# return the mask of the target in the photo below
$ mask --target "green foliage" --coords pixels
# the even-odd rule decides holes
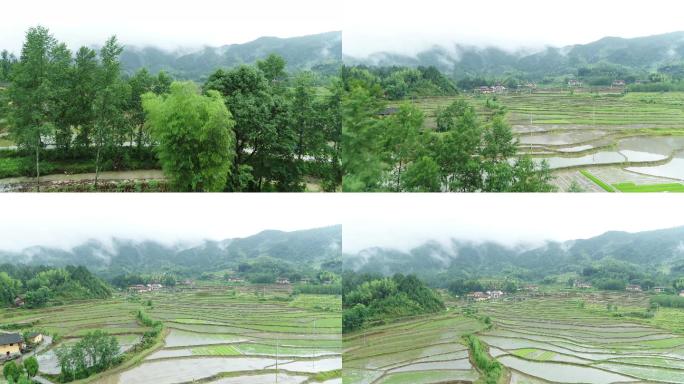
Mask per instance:
[[[650,301],[652,305],[654,304],[661,307],[684,308],[684,297],[672,295],[656,295],[658,296],[651,297]]]
[[[586,170],[580,170],[580,173],[590,180],[597,184],[598,185],[603,189],[608,192],[615,192],[615,189],[598,178]]]
[[[481,342],[475,335],[471,334],[464,336],[467,345],[470,350],[470,354],[476,366],[484,375],[484,383],[489,384],[497,384],[503,373],[503,366],[497,361],[489,356],[484,345]]]
[[[24,360],[23,364],[27,374],[30,377],[35,377],[39,370],[39,364],[35,356],[31,356]]]
[[[389,191],[528,192],[549,192],[555,189],[550,183],[552,178],[550,169],[544,161],[538,166],[527,156],[517,157],[516,142],[510,127],[505,121],[503,112],[498,106],[489,121],[481,122],[472,106],[462,99],[457,100],[447,107],[437,112],[437,132],[424,132],[424,115],[420,109],[410,104],[404,104],[384,117],[381,113],[383,104],[372,78],[358,70],[350,70],[349,89],[342,101],[344,119],[342,129],[345,146],[343,150],[344,192]]]
[[[169,177],[174,188],[179,191],[220,191],[224,189],[231,170],[231,166],[235,152],[235,135],[232,129],[235,123],[217,91],[209,91],[206,96],[200,95],[197,87],[192,83],[172,83],[170,94],[163,96],[159,96],[149,93],[143,96],[143,104],[147,117],[147,124],[150,128],[154,139],[159,143],[157,150],[165,174]]]
[[[22,283],[18,280],[11,278],[5,271],[0,271],[0,303],[4,306],[8,306],[13,304],[15,299],[21,291]]]
[[[350,331],[360,328],[370,321],[385,320],[421,314],[438,312],[444,310],[445,306],[438,294],[426,286],[416,277],[411,275],[407,276],[397,274],[390,278],[378,278],[374,279],[369,276],[362,276],[354,282],[345,284],[343,292],[343,330]],[[344,277],[352,275],[348,274]]]
[[[4,364],[3,369],[3,375],[6,380],[11,381],[17,381],[23,373],[23,368],[20,362],[18,365],[15,361],[11,361]]]
[[[55,350],[61,370],[59,377],[60,382],[69,382],[75,380],[86,378],[95,373],[101,372],[120,362],[121,357],[119,351],[119,345],[116,337],[109,335],[105,332],[98,330],[86,334],[82,339],[72,346],[67,345],[63,345]]]
[[[83,266],[68,266],[64,268],[32,267],[20,265],[16,266],[4,264],[0,266],[0,297],[5,300],[7,295],[13,295],[11,301],[2,301],[4,305],[10,305],[16,296],[21,293],[25,294],[25,305],[30,308],[35,308],[44,306],[53,300],[58,301],[63,301],[94,298],[107,298],[111,296],[111,289],[101,280],[93,275]]]

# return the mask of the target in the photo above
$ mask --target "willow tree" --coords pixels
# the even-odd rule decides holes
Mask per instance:
[[[157,95],[149,92],[143,96],[143,107],[147,117],[146,124],[150,129],[152,137],[158,144],[156,148],[164,173],[170,179],[172,188],[178,191],[223,191],[232,170],[233,158],[235,154],[235,134],[233,130],[235,123],[220,94],[215,91],[208,91],[205,96],[201,94],[197,86],[190,82],[173,82],[169,95]]]

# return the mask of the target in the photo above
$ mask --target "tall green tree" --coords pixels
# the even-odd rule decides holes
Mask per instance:
[[[35,377],[38,372],[39,368],[39,364],[37,360],[34,356],[31,356],[24,360],[24,367],[29,378],[34,377]]]
[[[343,183],[343,190],[349,192],[362,192],[378,190],[381,186],[381,180],[384,169],[381,156],[381,143],[379,139],[382,134],[382,125],[376,114],[383,108],[384,103],[364,86],[355,86],[342,98],[342,167],[344,172]]]
[[[229,182],[229,191],[261,191],[265,190],[294,191],[303,189],[300,166],[296,159],[295,152],[297,137],[291,123],[290,113],[291,103],[280,91],[276,93],[263,72],[257,68],[244,65],[229,71],[218,70],[210,76],[204,86],[205,91],[216,90],[224,97],[225,102],[235,121],[236,144],[232,176]]]
[[[72,140],[71,104],[72,100],[70,99],[71,93],[72,56],[71,52],[64,43],[58,43],[53,50],[51,66],[48,75],[48,80],[50,85],[51,109],[50,120],[53,122],[55,130],[55,143],[57,148],[64,152],[69,152]]]
[[[53,98],[50,72],[53,64],[57,46],[57,42],[45,27],[40,26],[28,29],[26,39],[23,45],[20,59],[13,69],[13,79],[9,92],[12,108],[10,112],[11,132],[18,145],[25,150],[33,152],[35,163],[35,173],[39,191],[40,169],[40,154],[44,144],[44,138],[49,137],[53,132]]]
[[[424,116],[421,110],[416,107],[409,104],[402,104],[398,112],[385,120],[386,124],[383,130],[385,153],[385,160],[390,166],[390,171],[391,175],[388,184],[393,185],[392,189],[397,192],[402,190],[402,177],[408,165],[415,160],[419,149],[419,141],[420,130],[424,121]]]
[[[96,97],[98,87],[97,83],[98,69],[97,52],[91,49],[86,47],[81,47],[75,55],[74,64],[71,75],[71,93],[69,97],[69,104],[70,108],[69,119],[71,125],[77,129],[76,144],[86,148],[91,145],[93,127],[95,115],[94,106],[94,101]]]
[[[124,144],[129,135],[129,129],[130,125],[124,112],[130,96],[130,86],[120,79],[121,66],[119,57],[124,48],[118,42],[116,36],[112,36],[105,44],[100,51],[101,64],[98,72],[97,83],[97,92],[94,105],[95,117],[95,144],[96,148],[95,171],[95,186],[97,186],[103,153],[107,155],[112,161],[117,161],[118,151]]]
[[[11,73],[12,67],[17,61],[15,56],[7,51],[8,50],[3,50],[0,54],[0,81],[9,81]]]
[[[143,68],[136,72],[134,76],[129,79],[129,83],[131,90],[131,94],[129,110],[130,111],[132,123],[137,132],[135,134],[135,139],[131,138],[131,142],[135,141],[139,151],[146,142],[144,132],[145,115],[142,104],[142,96],[147,93],[155,90],[155,85],[156,79],[150,75],[146,68]],[[163,93],[169,93],[167,91]]]
[[[182,83],[176,82],[171,85],[171,93],[166,96],[160,96],[150,93],[143,95],[143,106],[147,116],[147,124],[150,128],[153,137],[158,144],[157,151],[165,174],[169,177],[174,188],[179,191],[220,191],[225,188],[227,180],[231,173],[235,142],[233,128],[235,124],[219,93],[215,91],[209,91],[206,96],[201,95],[197,87],[192,83]]]

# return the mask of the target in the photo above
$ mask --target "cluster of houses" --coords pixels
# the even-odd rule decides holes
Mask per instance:
[[[483,86],[474,89],[474,92],[484,94],[492,94],[503,93],[505,92],[507,88],[501,84],[497,84],[497,85],[491,87],[489,86]]]
[[[480,291],[467,294],[467,298],[476,301],[484,301],[492,299],[498,299],[504,296],[504,292],[499,290],[496,290],[492,291],[480,292]]]
[[[129,287],[129,291],[137,293],[144,293],[156,291],[163,289],[163,285],[159,284],[138,284]]]
[[[22,354],[31,350],[36,346],[43,342],[43,334],[36,332],[32,332],[27,335],[26,340],[18,333],[0,333],[0,361],[14,359],[20,357]]]
[[[288,285],[292,284],[292,283],[289,278],[285,277],[278,277],[275,282],[276,284],[281,285]],[[245,283],[245,279],[240,277],[234,276],[230,276],[232,277],[228,277],[227,281],[233,283]],[[311,283],[311,279],[304,277],[306,278],[302,278],[297,281],[301,284],[309,284]],[[323,284],[331,284],[331,282],[323,281]]]
[[[588,289],[592,288],[592,283],[584,282],[579,280],[575,280],[573,284],[574,288],[584,289]],[[639,285],[634,284],[630,284],[626,286],[625,290],[629,292],[642,292],[645,290]],[[656,286],[651,289],[655,293],[663,293],[667,292],[667,287],[661,286]],[[679,292],[679,296],[684,297],[684,290]]]

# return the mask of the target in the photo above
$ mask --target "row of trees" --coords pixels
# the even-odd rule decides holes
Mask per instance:
[[[109,38],[99,52],[84,46],[73,55],[66,45],[56,40],[46,28],[39,26],[28,30],[19,60],[11,65],[9,95],[11,106],[9,110],[9,123],[11,136],[22,150],[33,153],[35,168],[35,176],[40,177],[41,152],[51,144],[62,157],[79,155],[87,157],[92,155],[96,174],[106,165],[110,168],[120,168],[125,166],[126,148],[135,144],[140,151],[148,142],[143,133],[143,118],[140,100],[142,94],[151,91],[166,93],[172,80],[164,72],[155,77],[143,70],[129,79],[122,78],[119,57],[123,49],[115,37]]]
[[[245,65],[229,70],[218,69],[201,88],[193,83],[172,83],[172,79],[162,71],[155,77],[143,69],[130,78],[122,76],[120,57],[123,49],[114,36],[108,40],[99,52],[83,46],[73,55],[66,46],[55,39],[45,27],[29,28],[18,62],[7,58],[9,86],[9,123],[11,136],[23,152],[30,153],[34,161],[35,176],[40,177],[42,151],[52,145],[59,156],[83,159],[93,162],[96,177],[102,169],[125,169],[131,156],[137,154],[141,159],[155,152],[174,189],[181,191],[296,191],[304,189],[304,176],[316,176],[325,190],[335,190],[341,182],[340,151],[340,114],[341,86],[333,80],[329,88],[316,87],[313,75],[304,72],[294,79],[285,72],[285,61],[274,54],[252,66]]]
[[[518,156],[512,130],[504,119],[505,110],[494,103],[490,104],[492,114],[483,121],[476,113],[473,107],[463,100],[457,100],[451,105],[439,111],[437,117],[437,130],[433,132],[424,128],[425,116],[420,109],[406,102],[388,116],[381,116],[379,112],[385,109],[382,86],[367,70],[352,68],[345,84],[345,94],[342,101],[343,117],[343,167],[345,171],[343,190],[348,191],[383,191],[436,192],[443,191],[466,192],[544,192],[553,190],[551,173],[545,161],[538,165],[528,156]]]
[[[3,367],[3,376],[8,384],[30,384],[34,381],[30,379],[38,374],[39,364],[37,360],[33,355],[24,360],[23,364],[12,361],[5,363]]]

